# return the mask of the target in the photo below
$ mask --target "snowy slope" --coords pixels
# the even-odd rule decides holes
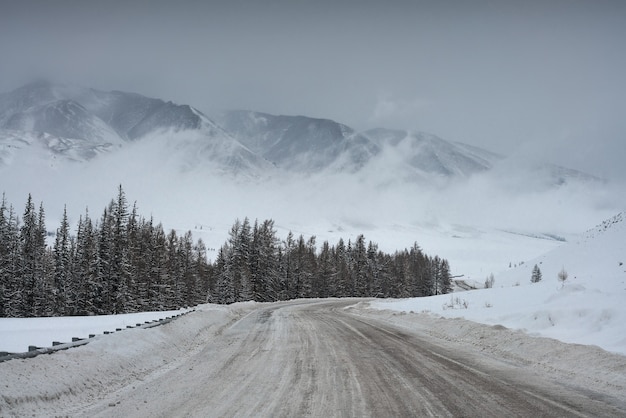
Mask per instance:
[[[7,172],[19,172],[11,168],[24,165],[56,167],[65,165],[69,162],[86,162],[97,156],[119,148],[120,144],[108,142],[89,142],[79,139],[59,137],[45,132],[23,131],[0,129],[0,168],[4,167]]]
[[[23,158],[29,165],[48,164],[48,159],[41,160],[41,154],[24,145],[34,142],[27,139],[19,144],[6,138],[56,138],[54,149],[54,158],[58,160],[86,161],[104,152],[115,150],[126,153],[126,144],[144,139],[150,142],[150,148],[160,147],[169,155],[174,147],[178,170],[188,170],[196,166],[208,166],[210,171],[255,178],[270,173],[273,167],[270,163],[238,142],[201,112],[187,105],[180,105],[135,94],[116,91],[106,92],[69,85],[41,81],[23,86],[13,91],[0,95],[0,128],[5,131],[2,147],[7,150],[3,159],[6,166],[11,160],[8,155],[18,144]],[[29,162],[28,152],[33,154]]]
[[[377,143],[381,148],[394,149],[402,158],[402,162],[424,176],[426,174],[450,177],[455,176],[468,177],[473,174],[489,170],[500,157],[475,147],[464,146],[446,141],[434,135],[421,132],[411,132],[398,130],[380,129],[374,129],[362,133]]]
[[[626,355],[626,308],[623,301],[626,291],[626,213],[622,212],[583,234],[577,239],[556,248],[546,254],[495,275],[495,288],[470,291],[432,297],[394,301],[377,301],[371,305],[379,309],[420,312],[451,318],[459,317],[492,325],[502,325],[509,328],[520,329],[532,334],[558,339],[567,342],[600,346],[607,350]],[[539,283],[530,283],[532,269],[535,264],[540,268],[543,278]],[[563,268],[569,275],[564,284],[559,281],[557,275]]]
[[[219,115],[217,119],[220,124],[250,149],[282,168],[296,172],[312,172],[331,167],[337,170],[355,171],[379,151],[378,147],[367,138],[358,134],[351,128],[343,124],[327,119],[319,119],[302,116],[277,116],[264,113],[247,111],[228,111]]]

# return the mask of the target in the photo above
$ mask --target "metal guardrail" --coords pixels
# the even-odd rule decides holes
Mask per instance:
[[[53,341],[51,347],[44,347],[30,346],[27,352],[18,353],[0,352],[0,362],[2,362],[14,359],[23,359],[32,358],[44,354],[51,354],[55,352],[85,345],[94,340],[97,335],[95,334],[90,334],[88,338],[83,338],[73,337],[71,342],[62,343],[64,342]],[[172,316],[170,316],[160,319],[151,321],[147,321],[142,324],[139,323],[134,326],[128,326],[125,328],[118,328],[114,331],[104,331],[102,335],[107,335],[127,329],[135,328],[148,329],[163,325],[191,312],[195,312],[195,309]]]

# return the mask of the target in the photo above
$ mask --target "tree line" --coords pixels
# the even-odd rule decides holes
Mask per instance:
[[[317,250],[315,237],[296,237],[290,232],[284,240],[278,238],[273,220],[257,221],[237,220],[230,230],[228,239],[218,251],[215,261],[208,262],[206,247],[201,239],[194,241],[191,230],[181,236],[173,230],[166,234],[162,225],[138,215],[136,204],[130,206],[120,185],[117,198],[112,200],[97,220],[92,220],[87,210],[80,218],[72,235],[65,210],[52,244],[48,245],[43,204],[37,210],[30,194],[21,219],[3,197],[0,207],[0,317],[74,316],[128,313],[152,310],[166,310],[208,302],[225,304],[250,300],[265,302],[298,298],[351,297],[412,297],[448,293],[451,289],[449,264],[444,258],[426,256],[416,243],[409,249],[387,254],[360,235],[352,242],[341,239],[332,247],[326,240]]]

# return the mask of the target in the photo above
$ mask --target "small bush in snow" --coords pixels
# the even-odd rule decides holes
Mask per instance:
[[[494,284],[495,280],[493,273],[492,273],[486,278],[484,286],[486,288],[492,288]]]
[[[452,309],[468,309],[469,305],[468,301],[464,299],[460,299],[459,297],[454,298],[454,299],[451,297],[449,302],[445,304],[442,306],[443,310]]]
[[[558,274],[558,279],[562,284],[562,286],[564,286],[566,279],[567,281],[568,275],[567,271],[563,267],[559,273]]]

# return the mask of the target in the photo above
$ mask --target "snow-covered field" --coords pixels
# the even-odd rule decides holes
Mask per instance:
[[[125,329],[149,322],[175,316],[189,311],[186,309],[172,311],[146,312],[130,314],[72,317],[17,318],[0,318],[0,352],[19,353],[27,351],[29,346],[44,347],[51,347],[53,341],[64,343],[71,342],[73,338],[88,338],[90,334],[102,334],[106,332],[114,332],[118,329]]]
[[[530,334],[557,339],[566,342],[598,346],[609,351],[626,355],[626,305],[624,301],[626,294],[626,213],[621,213],[570,242],[556,248],[544,255],[495,275],[494,288],[483,289],[424,298],[376,301],[371,304],[373,308],[409,312],[421,313],[448,318],[462,318],[486,324],[499,325],[524,331]],[[532,270],[535,264],[540,268],[543,277],[539,283],[530,283]],[[558,273],[563,269],[569,274],[564,284],[558,280]]]

